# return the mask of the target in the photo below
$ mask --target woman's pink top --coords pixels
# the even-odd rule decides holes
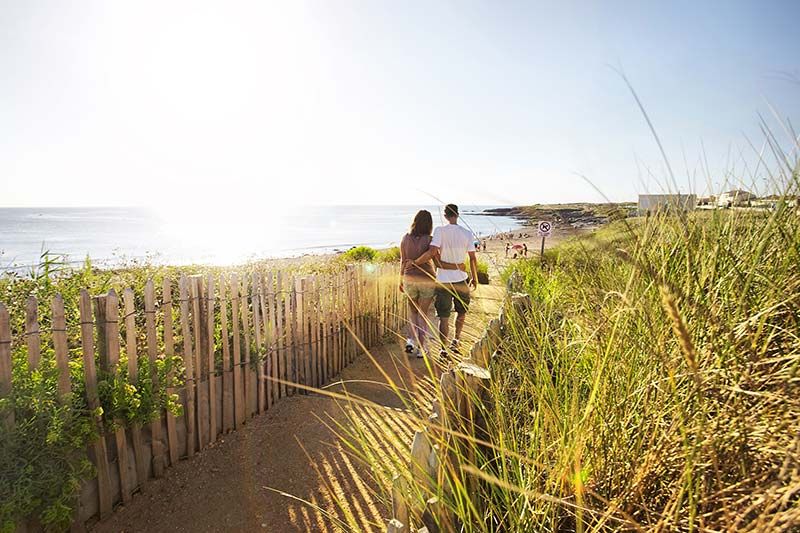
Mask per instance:
[[[435,273],[432,261],[428,261],[422,265],[417,266],[413,264],[413,261],[428,251],[431,240],[431,236],[427,235],[421,235],[417,236],[410,234],[406,234],[403,238],[400,245],[401,252],[401,256],[403,263],[401,269],[404,276],[430,279],[434,279]]]

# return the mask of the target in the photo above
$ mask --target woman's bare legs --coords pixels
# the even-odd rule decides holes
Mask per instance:
[[[425,345],[427,338],[430,334],[429,329],[427,313],[433,299],[431,298],[419,298],[417,299],[409,299],[408,303],[409,307],[409,338],[413,340],[416,346],[420,349]]]
[[[417,309],[416,320],[417,318],[416,338],[418,347],[422,349],[426,343],[427,339],[430,336],[427,312],[433,300],[432,298],[419,298],[416,303]]]
[[[408,338],[414,341],[419,346],[418,326],[419,320],[419,308],[417,300],[409,298],[408,301],[408,310],[409,332]]]

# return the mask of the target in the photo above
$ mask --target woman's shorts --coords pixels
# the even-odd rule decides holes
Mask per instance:
[[[433,298],[435,291],[435,285],[433,281],[425,279],[421,280],[416,280],[407,276],[404,280],[404,291],[408,298],[415,300],[425,298]]]

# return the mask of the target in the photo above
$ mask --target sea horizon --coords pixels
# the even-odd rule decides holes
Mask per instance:
[[[94,266],[108,268],[139,262],[175,265],[199,264],[230,265],[253,261],[339,253],[358,245],[387,248],[398,244],[418,209],[430,209],[436,225],[444,223],[441,213],[442,206],[382,205],[346,205],[318,206],[271,206],[258,210],[209,210],[204,206],[174,210],[161,210],[148,207],[0,207],[0,272],[26,272],[40,264],[43,253],[47,252],[69,266],[79,266],[89,257]],[[483,210],[510,206],[498,205],[462,205],[460,223],[471,230],[479,238],[521,227],[521,221],[510,217],[483,214]]]

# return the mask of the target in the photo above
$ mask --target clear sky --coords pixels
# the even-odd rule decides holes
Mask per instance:
[[[527,2],[411,1],[225,2],[0,0],[0,206],[140,205],[243,209],[259,204],[430,204],[433,198],[477,205],[600,200],[600,196],[578,176],[583,175],[612,200],[635,199],[636,192],[658,191],[665,179],[657,148],[627,87],[611,66],[622,69],[636,89],[659,132],[682,187],[704,193],[707,180],[698,168],[703,144],[713,185],[746,175],[743,160],[753,160],[747,137],[760,146],[759,114],[773,122],[771,107],[797,125],[800,121],[800,83],[787,78],[800,78],[799,1],[589,1]]]

